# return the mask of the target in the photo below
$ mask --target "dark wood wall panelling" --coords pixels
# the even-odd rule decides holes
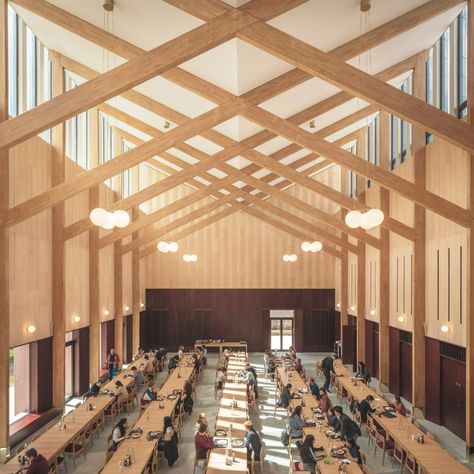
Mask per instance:
[[[357,362],[356,358],[357,338],[357,334],[356,317],[352,315],[348,315],[348,325],[342,326],[343,345],[342,349],[343,353],[343,364],[352,364],[354,370],[356,370]]]
[[[89,327],[85,327],[74,331],[73,335],[75,343],[74,346],[74,396],[80,396],[88,390],[89,386]]]
[[[105,367],[105,362],[110,349],[114,347],[115,335],[115,331],[114,320],[109,320],[101,323],[100,327],[101,349],[101,362],[100,360],[101,367]],[[123,359],[123,354],[119,354],[119,358]]]
[[[335,293],[333,289],[165,289],[146,289],[146,312],[141,314],[141,344],[148,348],[160,345],[174,351],[179,344],[190,346],[194,344],[195,340],[203,338],[233,340],[247,340],[250,351],[262,351],[269,347],[270,335],[268,309],[292,309],[297,310],[295,318],[295,345],[298,351],[331,351],[335,338]]]
[[[132,346],[133,326],[133,315],[125,315],[123,319],[123,363],[130,363],[134,354],[134,350]]]
[[[389,387],[391,392],[399,395],[411,402],[412,396],[412,350],[411,333],[391,327],[389,329],[389,343],[390,359],[389,376],[390,380]]]
[[[378,378],[379,354],[379,327],[378,323],[366,320],[366,358],[365,362],[372,376]]]
[[[41,413],[49,410],[52,406],[52,337],[30,343],[30,411],[33,413]]]

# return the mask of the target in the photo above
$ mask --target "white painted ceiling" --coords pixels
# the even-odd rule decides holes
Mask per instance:
[[[359,0],[310,0],[302,5],[270,21],[271,25],[320,49],[328,51],[423,4],[427,0],[373,0],[369,16],[362,16],[359,10]],[[160,0],[115,0],[115,11],[107,17],[100,0],[48,0],[53,4],[145,50],[149,50],[201,25],[202,21]],[[291,65],[239,39],[233,39],[181,65],[182,68],[236,95],[242,94],[292,69]],[[398,37],[389,40],[370,51],[347,62],[353,65],[374,74],[414,54],[432,46],[462,9],[460,5]],[[57,51],[100,72],[109,70],[125,61],[100,47],[22,8],[13,5],[19,14],[47,48]],[[338,92],[337,88],[315,77],[261,104],[263,108],[281,117],[286,118]],[[138,86],[137,90],[190,117],[195,117],[213,108],[215,104],[158,76]],[[214,128],[234,140],[242,140],[260,131],[260,127],[241,117],[235,117]],[[163,131],[164,118],[120,98],[113,98],[108,103],[136,118]],[[315,129],[308,129],[308,123],[301,125],[308,130],[315,131],[343,118],[366,105],[363,100],[355,99],[317,118]],[[196,137],[186,142],[211,155],[219,151],[221,147],[202,137]],[[276,138],[256,148],[263,153],[270,154],[288,145],[288,139]],[[143,140],[150,139],[148,135],[112,118],[113,123]],[[241,156],[227,162],[239,169],[249,164]],[[332,141],[349,133],[356,128],[357,123],[328,138]],[[191,164],[197,160],[173,148],[172,153]],[[304,150],[285,159],[284,163],[290,163],[308,152]],[[239,7],[249,0],[224,0],[231,6]],[[402,76],[391,82],[398,87],[406,76]],[[268,171],[262,170],[254,176],[263,177]],[[216,176],[224,176],[217,170],[213,170]]]

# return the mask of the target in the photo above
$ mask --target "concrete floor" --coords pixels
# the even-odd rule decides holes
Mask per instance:
[[[264,471],[268,473],[288,473],[288,457],[287,452],[280,442],[280,434],[285,425],[285,421],[282,410],[273,418],[275,384],[263,378],[263,359],[262,354],[250,354],[250,361],[259,373],[259,399],[256,407],[252,408],[251,418],[256,428],[262,430],[266,451],[266,455]],[[197,399],[194,405],[194,411],[191,417],[187,416],[182,430],[182,437],[179,443],[179,459],[172,468],[168,467],[166,462],[162,462],[159,467],[159,471],[172,471],[176,474],[190,474],[193,468],[194,452],[194,426],[199,412],[205,412],[212,428],[214,425],[218,402],[213,398],[213,391],[217,358],[215,354],[209,354],[208,366],[197,384]],[[76,469],[72,470],[72,463],[68,462],[70,472],[77,474],[85,474],[98,473],[105,461],[105,450],[106,438],[113,425],[109,422],[105,426],[105,431],[95,443],[93,447],[88,449],[86,461],[82,458],[78,458]],[[464,442],[443,427],[424,421],[423,424],[441,440],[443,445],[459,459],[463,461],[464,451]],[[367,445],[367,436],[362,436],[359,440],[360,447],[367,453],[368,463],[375,473],[386,474],[399,473],[401,468],[396,464],[392,467],[392,458],[386,458],[384,467],[381,463],[381,454],[373,455],[373,447]],[[325,355],[318,353],[300,354],[308,376],[314,376],[315,361]],[[130,426],[134,423],[138,416],[138,408],[128,415]],[[167,374],[163,373],[158,375],[157,385],[160,386]],[[470,467],[474,472],[474,463]]]

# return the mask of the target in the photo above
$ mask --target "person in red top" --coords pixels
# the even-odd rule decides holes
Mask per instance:
[[[215,447],[212,435],[208,429],[207,424],[201,423],[198,431],[195,436],[195,442],[196,456],[197,460],[207,460],[208,452]]]
[[[117,373],[120,368],[120,359],[114,348],[112,348],[106,360],[106,368],[107,368],[109,372],[109,377],[111,381],[113,378]]]
[[[37,453],[36,449],[32,448],[25,452],[25,457],[27,458],[29,465],[28,470],[27,468],[26,474],[48,474],[49,466],[48,462],[42,455]]]
[[[320,388],[320,398],[318,407],[324,415],[332,406],[332,403],[328,395],[326,390],[324,388]]]

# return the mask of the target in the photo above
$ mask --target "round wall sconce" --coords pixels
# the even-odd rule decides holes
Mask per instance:
[[[371,316],[375,316],[376,315],[376,311],[375,309],[371,309],[369,313]]]
[[[336,305],[337,306],[335,307],[339,309],[341,305],[339,304],[341,303],[337,303]]]
[[[143,302],[140,303],[140,308],[143,308],[145,306]]]
[[[30,325],[28,325],[27,330],[28,333],[32,334],[36,332],[36,326],[32,324]]]
[[[352,305],[350,308],[351,311],[354,311],[355,309],[355,305]]]
[[[107,316],[110,314],[110,311],[106,309],[106,311],[105,309],[103,313],[106,317]]]
[[[75,315],[74,317],[73,315],[73,321],[76,323],[80,322],[80,318],[81,319],[79,315]]]
[[[125,306],[124,310],[125,308],[125,311],[129,311],[130,309],[130,307],[129,306]]]
[[[440,328],[441,332],[446,333],[450,332],[450,326],[447,324],[442,324]]]
[[[399,315],[397,319],[398,319],[398,321],[402,323],[403,322],[405,321],[405,315],[401,314],[402,315]]]

